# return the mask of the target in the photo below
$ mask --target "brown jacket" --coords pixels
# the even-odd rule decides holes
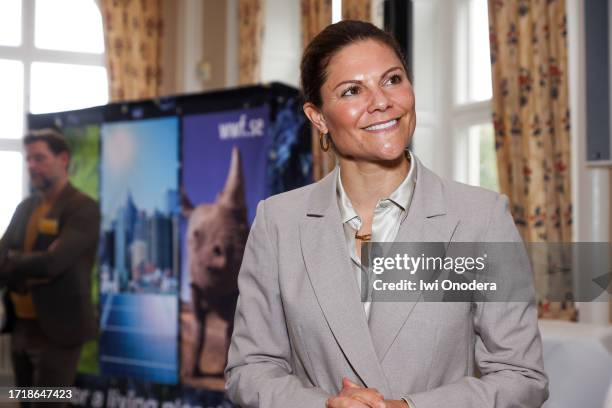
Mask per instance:
[[[23,288],[27,282],[35,282],[28,285],[31,292],[36,313],[43,333],[58,344],[67,346],[78,345],[97,336],[97,323],[91,299],[91,276],[98,244],[100,227],[100,212],[97,202],[68,184],[60,194],[46,217],[53,225],[56,220],[57,229],[38,233],[32,252],[22,253],[28,220],[41,199],[40,195],[32,195],[20,203],[15,212],[8,228],[0,241],[0,285],[12,290]],[[4,301],[7,312],[7,322],[5,331],[10,331],[14,316],[7,290]],[[56,244],[49,249],[56,239]],[[9,251],[13,252],[9,258]]]

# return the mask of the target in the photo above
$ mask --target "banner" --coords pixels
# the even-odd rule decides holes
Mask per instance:
[[[302,186],[312,181],[310,129],[303,116],[298,91],[280,84],[271,84],[210,93],[114,104],[73,111],[27,116],[30,129],[56,128],[66,135],[72,148],[70,179],[75,186],[100,202],[102,220],[98,259],[92,278],[92,296],[99,312],[100,336],[97,342],[89,342],[83,348],[78,380],[80,406],[232,407],[225,396],[223,371],[225,367],[237,296],[237,276],[250,226],[255,216],[257,204],[268,196]]]
[[[100,125],[96,124],[68,127],[62,130],[70,146],[71,154],[69,173],[70,181],[75,187],[95,200],[99,202],[99,187],[100,177],[99,173],[100,157]],[[93,340],[88,342],[83,346],[78,368],[78,372],[93,373],[99,372],[98,359],[98,340]],[[98,306],[98,291],[99,287],[98,274],[98,265],[96,261],[91,275],[92,299],[94,306]]]
[[[100,125],[71,126],[64,129],[64,135],[68,141],[71,149],[69,174],[72,185],[95,200],[99,201],[100,175],[99,171],[100,163]],[[84,344],[79,362],[78,372],[95,373],[99,372],[98,361],[98,340],[91,340]],[[97,261],[91,273],[91,295],[94,306],[98,306],[98,266]]]
[[[238,293],[237,278],[250,225],[255,215],[257,203],[269,195],[267,180],[267,161],[270,138],[268,132],[268,107],[255,108],[183,117],[183,183],[182,212],[183,216],[181,232],[183,238],[181,292],[181,380],[183,384],[222,391],[224,387],[224,371]]]
[[[149,383],[127,379],[119,379],[88,375],[79,375],[76,382],[73,405],[81,407],[104,408],[134,408],[138,407],[155,408],[231,408],[235,406],[225,397],[224,392],[217,392],[174,385],[168,385]]]
[[[178,118],[168,118],[104,124],[102,130],[101,190],[102,228],[100,263],[100,278],[101,306],[100,327],[101,331],[99,360],[102,374],[129,377],[142,380],[173,384],[177,381],[178,362],[177,353],[178,319],[177,301],[179,264],[178,249],[178,203],[179,137]]]

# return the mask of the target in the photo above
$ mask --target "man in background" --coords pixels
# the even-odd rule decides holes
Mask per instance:
[[[74,382],[82,344],[97,336],[97,324],[91,299],[91,274],[99,238],[100,212],[97,203],[71,185],[68,178],[70,151],[66,138],[54,130],[46,129],[28,133],[24,139],[27,164],[32,187],[36,191],[18,205],[6,232],[0,241],[0,285],[6,288],[4,301],[7,314],[4,331],[11,331],[11,348],[16,387],[46,386],[71,386]]]

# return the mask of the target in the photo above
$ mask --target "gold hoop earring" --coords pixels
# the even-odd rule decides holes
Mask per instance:
[[[320,133],[320,146],[323,151],[326,152],[329,150],[330,146],[329,138],[328,134],[321,132]]]

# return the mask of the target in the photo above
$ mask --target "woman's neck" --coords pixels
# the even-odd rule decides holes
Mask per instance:
[[[342,185],[354,208],[361,217],[372,212],[379,200],[387,197],[398,188],[407,175],[410,168],[410,161],[403,155],[393,163],[384,163],[360,162],[339,158]]]

